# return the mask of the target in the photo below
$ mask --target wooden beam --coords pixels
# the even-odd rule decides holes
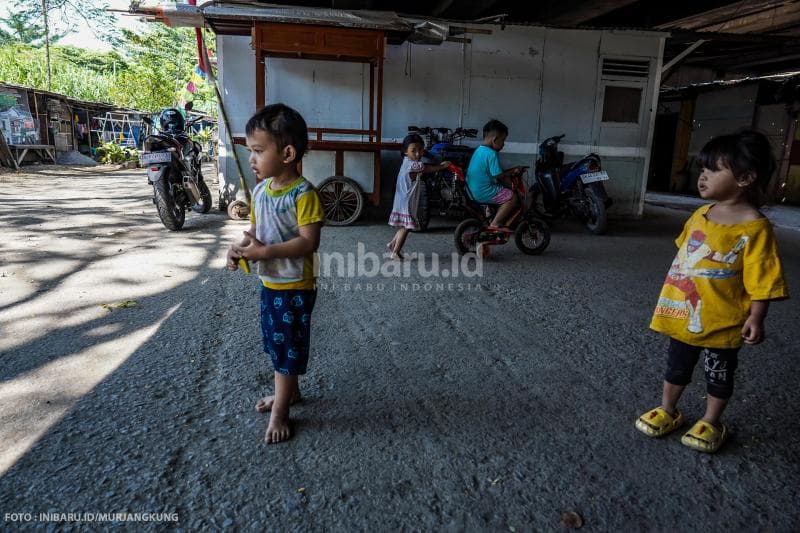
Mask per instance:
[[[794,26],[800,22],[800,3],[792,3],[787,5],[769,9],[749,15],[735,18],[729,20],[715,25],[709,25],[699,28],[700,30],[713,31],[724,31],[728,33],[764,33],[772,31],[776,31]]]
[[[666,72],[700,46],[706,41],[701,39],[692,44],[662,67],[661,72],[662,78]]]
[[[472,34],[482,34],[491,35],[494,31],[490,29],[468,27],[458,26],[452,26],[452,24],[449,28],[449,32],[451,36],[469,33]]]
[[[2,130],[0,130],[0,163],[9,168],[19,169],[19,168],[15,159],[9,147],[6,142]]]
[[[747,18],[754,15],[758,17],[763,13],[767,17],[773,17],[772,10],[782,8],[792,9],[797,6],[793,2],[788,4],[782,0],[741,0],[731,4],[659,25],[655,29],[675,29],[679,28],[700,31],[713,31],[731,33],[738,33],[730,28],[734,26],[727,27],[734,21]]]

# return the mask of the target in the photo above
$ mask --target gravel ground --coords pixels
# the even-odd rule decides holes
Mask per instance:
[[[743,349],[735,397],[725,416],[734,436],[716,456],[700,455],[680,445],[680,432],[658,441],[645,438],[632,427],[636,415],[657,403],[667,342],[646,327],[686,212],[648,206],[644,220],[612,222],[610,235],[596,238],[570,222],[557,226],[546,254],[529,258],[510,245],[498,248],[477,277],[423,277],[412,260],[409,278],[321,277],[309,374],[301,382],[305,400],[293,409],[296,437],[281,445],[262,443],[267,418],[253,411],[254,402],[271,387],[271,370],[260,346],[255,278],[223,270],[225,248],[246,226],[215,210],[207,215],[188,214],[184,231],[168,233],[158,221],[143,171],[40,166],[32,172],[0,174],[0,515],[4,528],[107,529],[111,523],[35,523],[39,513],[165,513],[166,521],[128,524],[137,529],[549,531],[562,530],[561,513],[573,510],[582,516],[585,530],[797,531],[800,434],[796,419],[800,390],[785,380],[798,372],[798,301],[775,303],[767,320],[768,338],[761,346]],[[323,230],[322,252],[356,252],[359,242],[380,253],[392,229],[378,221]],[[453,222],[437,220],[431,232],[410,235],[408,252],[451,254]],[[800,232],[777,230],[791,291],[800,287]],[[691,421],[702,414],[704,388],[700,368],[681,405]]]

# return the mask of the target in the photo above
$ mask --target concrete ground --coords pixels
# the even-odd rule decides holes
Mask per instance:
[[[657,441],[642,436],[632,426],[637,414],[657,404],[667,341],[646,327],[674,249],[673,241],[688,213],[648,206],[644,220],[612,221],[609,236],[595,237],[570,222],[556,226],[550,247],[541,257],[524,256],[512,244],[497,249],[478,277],[423,277],[413,261],[408,279],[343,275],[323,277],[314,317],[311,368],[301,384],[306,399],[292,410],[297,434],[288,444],[264,445],[265,416],[254,412],[254,402],[270,388],[272,371],[260,348],[256,279],[223,270],[225,248],[246,226],[215,210],[207,215],[189,214],[183,232],[167,232],[158,221],[143,171],[41,167],[30,173],[0,175],[0,517],[4,528],[108,529],[110,523],[53,523],[68,513],[100,521],[100,513],[160,513],[130,529],[553,531],[562,530],[561,514],[578,512],[587,531],[797,531],[800,484],[798,353],[800,310],[796,299],[773,304],[767,322],[768,340],[742,352],[735,397],[725,416],[734,436],[716,456],[701,455],[680,445],[680,432]],[[356,253],[359,242],[379,253],[392,232],[381,220],[352,227],[323,229],[322,252]],[[411,235],[407,251],[450,256],[454,223],[440,220],[429,233]],[[800,288],[800,232],[776,230],[791,291]],[[681,405],[691,421],[702,415],[704,388],[700,368]]]

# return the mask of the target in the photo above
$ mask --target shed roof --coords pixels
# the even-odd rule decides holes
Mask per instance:
[[[692,43],[703,40],[702,44],[681,60],[682,64],[714,69],[721,77],[728,73],[750,73],[759,75],[796,69],[800,55],[800,1],[796,0],[672,0],[668,2],[654,2],[650,0],[546,0],[531,2],[516,0],[340,0],[303,0],[275,2],[213,0],[198,6],[175,4],[149,7],[132,4],[132,12],[145,15],[173,26],[200,26],[204,18],[217,33],[248,34],[253,21],[260,20],[330,24],[341,26],[384,29],[392,39],[405,39],[418,19],[435,19],[470,25],[485,23],[508,24],[530,24],[564,28],[644,30],[669,32],[664,53],[664,63],[678,56]]]

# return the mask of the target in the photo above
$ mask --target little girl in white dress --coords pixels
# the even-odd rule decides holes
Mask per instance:
[[[398,175],[392,211],[389,218],[389,225],[398,227],[396,234],[387,245],[391,252],[393,259],[402,259],[401,250],[410,231],[419,229],[418,216],[420,193],[421,189],[424,185],[419,178],[422,173],[433,172],[444,169],[451,163],[444,161],[438,165],[425,165],[421,160],[424,153],[424,140],[417,134],[409,134],[403,139],[402,152],[404,156]]]

